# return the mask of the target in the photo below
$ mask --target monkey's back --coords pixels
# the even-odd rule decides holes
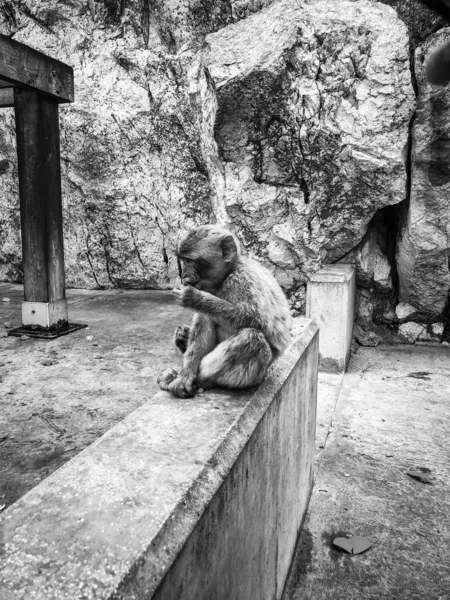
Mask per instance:
[[[278,352],[282,352],[290,342],[291,338],[290,332],[292,323],[288,302],[280,286],[271,273],[257,261],[250,258],[241,256],[234,271],[225,281],[219,295],[237,306],[241,307],[253,317],[256,325],[260,327],[271,347]]]

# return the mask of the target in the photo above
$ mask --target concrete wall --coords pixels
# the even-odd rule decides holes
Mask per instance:
[[[345,370],[350,357],[355,308],[355,265],[337,263],[339,264],[326,265],[308,278],[306,314],[308,318],[315,319],[320,329],[319,357],[320,357],[320,370],[335,372]]]
[[[293,344],[273,366],[259,389],[243,392],[213,391],[183,401],[161,391],[84,451],[4,511],[0,519],[0,600],[77,600],[200,599],[255,600],[280,598],[312,487],[317,383],[318,343],[317,326],[309,320],[299,319]]]
[[[314,442],[316,414],[318,338],[316,334],[291,373],[283,384],[222,485],[213,499],[153,598],[157,600],[175,599],[180,600],[202,599],[207,600],[270,600],[281,598],[296,541],[308,503],[313,481]]]

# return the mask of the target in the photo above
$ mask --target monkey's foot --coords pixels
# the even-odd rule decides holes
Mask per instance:
[[[190,398],[194,396],[197,389],[194,383],[196,378],[196,375],[184,374],[180,373],[180,374],[169,386],[169,391],[175,396],[181,398]]]
[[[157,378],[157,382],[161,390],[169,391],[169,387],[172,382],[177,378],[178,373],[174,368],[170,367],[162,372]]]
[[[177,348],[184,354],[187,348],[188,341],[190,332],[190,327],[186,325],[181,325],[176,328],[174,336],[174,342]]]

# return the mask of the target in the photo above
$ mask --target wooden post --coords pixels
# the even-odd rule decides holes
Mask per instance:
[[[15,89],[15,107],[21,217],[24,282],[24,301],[22,307],[22,322],[24,327],[50,329],[67,325],[67,304],[65,296],[63,238],[60,166],[58,105],[52,98],[42,96],[33,90]]]
[[[15,88],[15,111],[20,201],[22,246],[24,281],[24,300],[32,302],[48,302],[47,252],[45,239],[47,226],[46,221],[43,187],[44,183],[44,168],[43,146],[41,136],[41,127],[39,94],[35,91]]]
[[[21,335],[26,332],[37,337],[56,337],[86,326],[78,324],[68,324],[68,313],[65,289],[60,158],[59,115],[58,103],[74,101],[74,84],[72,68],[6,36],[0,34],[0,107],[14,106],[15,110],[18,162],[24,283],[24,300],[22,304],[22,328],[10,329],[8,335]]]
[[[44,158],[43,162],[44,184],[43,194],[45,199],[46,231],[48,301],[53,302],[65,298],[65,283],[63,237],[62,200],[61,187],[60,152],[59,117],[58,103],[48,97],[40,96],[40,105],[41,135]]]

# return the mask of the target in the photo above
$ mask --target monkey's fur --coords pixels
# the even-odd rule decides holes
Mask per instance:
[[[192,397],[198,388],[207,389],[212,387],[245,388],[260,384],[264,377],[271,362],[286,348],[290,341],[291,318],[287,301],[280,287],[272,275],[258,262],[241,254],[237,240],[232,233],[218,226],[202,226],[187,233],[179,244],[178,255],[182,268],[182,282],[185,286],[179,293],[181,305],[196,310],[190,327],[184,326],[177,328],[175,335],[175,344],[184,354],[183,366],[179,373],[172,369],[167,369],[157,378],[160,388],[171,392],[178,397]]]

